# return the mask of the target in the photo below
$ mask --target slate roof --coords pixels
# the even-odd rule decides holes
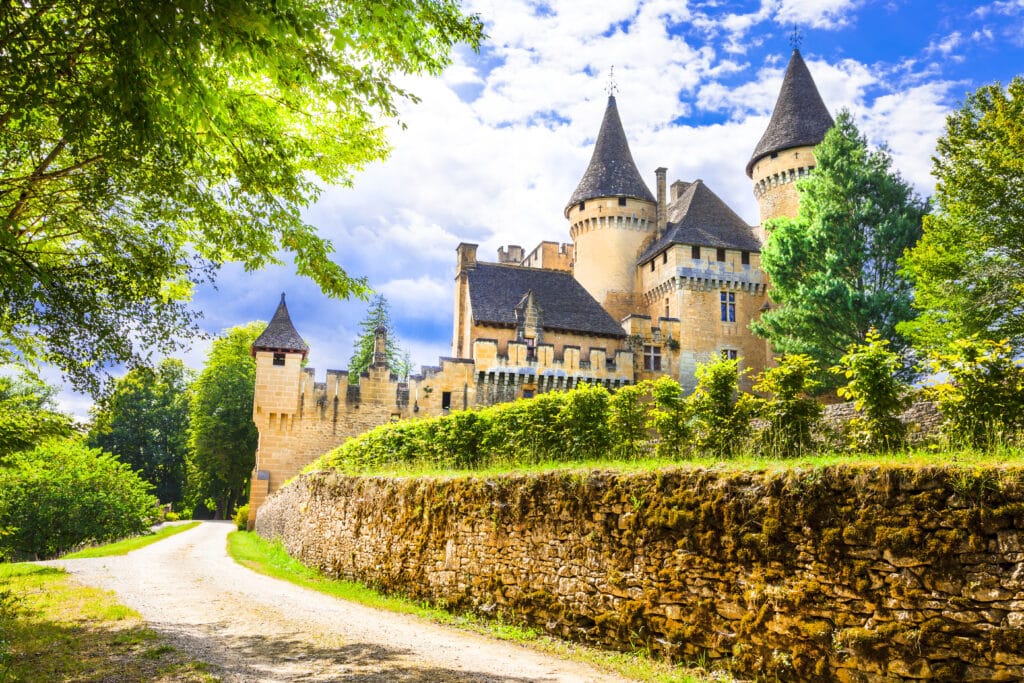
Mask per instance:
[[[479,262],[467,273],[474,322],[507,327],[517,325],[514,310],[528,292],[532,290],[536,302],[542,312],[542,328],[624,339],[625,331],[572,276],[570,272]]]
[[[810,73],[798,49],[794,49],[783,80],[779,95],[768,126],[756,147],[746,169],[747,177],[752,177],[753,166],[763,157],[788,148],[819,144],[834,122],[821,97]]]
[[[566,216],[570,207],[582,201],[599,197],[628,197],[655,202],[654,196],[644,182],[633,160],[618,112],[615,97],[609,96],[608,103],[589,165],[566,207]]]
[[[280,302],[268,326],[254,342],[252,346],[252,351],[263,350],[300,352],[304,355],[309,352],[309,347],[297,332],[290,318],[285,301],[285,294],[282,293]]]
[[[687,186],[680,196],[667,206],[667,224],[665,234],[646,248],[637,262],[642,264],[671,244],[683,244],[759,252],[762,246],[753,231],[753,227],[747,224],[712,191],[699,179]]]

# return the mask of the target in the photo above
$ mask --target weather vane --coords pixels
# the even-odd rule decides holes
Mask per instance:
[[[614,76],[614,66],[610,66],[609,77],[607,88],[608,96],[614,96],[618,89]]]
[[[799,50],[803,37],[798,26],[794,25],[793,31],[790,36],[790,41],[791,45],[794,50]]]

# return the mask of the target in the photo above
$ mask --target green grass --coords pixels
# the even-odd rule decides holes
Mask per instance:
[[[1024,467],[1024,448],[1002,446],[990,450],[950,449],[927,447],[887,454],[853,454],[832,452],[792,458],[777,458],[753,455],[741,455],[724,459],[702,458],[669,459],[647,458],[631,460],[620,460],[605,458],[574,462],[552,461],[528,464],[524,463],[496,463],[484,468],[459,470],[440,468],[427,463],[388,463],[372,470],[350,471],[340,468],[341,473],[362,476],[416,477],[421,476],[452,478],[471,476],[475,477],[562,471],[581,471],[606,470],[626,472],[651,471],[674,468],[688,468],[727,472],[779,471],[798,469],[811,469],[835,466],[858,466],[909,467],[950,466],[967,468],[1010,465]]]
[[[183,532],[198,526],[201,522],[195,521],[184,524],[177,524],[162,527],[154,533],[129,538],[105,545],[91,547],[65,555],[61,559],[72,559],[104,557],[122,555]]]
[[[216,683],[220,679],[209,673],[207,665],[162,642],[160,636],[146,627],[137,613],[115,601],[113,593],[71,583],[63,569],[26,563],[0,564],[0,681],[72,681],[86,683],[116,680],[125,683]]]
[[[498,639],[513,641],[543,652],[586,663],[640,681],[651,683],[706,683],[713,680],[721,682],[733,680],[720,674],[709,674],[695,668],[671,664],[654,658],[642,652],[628,653],[611,652],[571,643],[548,636],[535,629],[499,620],[486,620],[470,615],[456,614],[399,596],[384,594],[358,583],[330,578],[289,556],[280,543],[269,543],[254,533],[237,531],[228,535],[228,553],[239,563],[257,572],[335,597],[382,610],[412,615],[436,623],[484,634]]]

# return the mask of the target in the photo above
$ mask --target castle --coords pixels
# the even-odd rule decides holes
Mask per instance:
[[[794,182],[815,168],[814,148],[834,123],[798,50],[794,49],[768,126],[746,166],[760,210],[759,226],[748,225],[700,180],[666,182],[667,168],[656,169],[656,194],[645,184],[631,155],[615,97],[610,95],[590,162],[564,210],[572,243],[544,242],[528,254],[516,244],[499,249],[497,262],[478,261],[476,244],[461,243],[457,248],[452,355],[403,382],[391,373],[384,356],[385,329],[377,329],[374,362],[360,378],[350,377],[346,371],[327,370],[325,382],[315,382],[313,369],[301,367],[309,349],[291,322],[283,296],[269,325],[252,346],[257,368],[253,415],[260,437],[250,495],[250,527],[263,500],[311,461],[347,439],[384,422],[429,416],[570,388],[580,383],[599,383],[611,389],[667,374],[692,390],[697,365],[719,355],[738,359],[755,375],[771,361],[771,348],[749,330],[749,323],[768,307],[768,281],[759,264],[766,220],[797,215],[799,197]]]

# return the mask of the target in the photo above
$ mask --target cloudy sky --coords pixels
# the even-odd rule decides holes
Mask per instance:
[[[465,0],[465,7],[484,19],[488,39],[478,54],[461,48],[442,77],[407,82],[422,102],[404,107],[402,128],[391,131],[392,156],[359,175],[353,188],[328,188],[305,216],[336,246],[336,259],[352,274],[365,276],[390,301],[400,341],[418,367],[450,353],[455,248],[460,241],[477,242],[482,260],[496,260],[497,247],[515,243],[529,250],[542,240],[568,241],[568,226],[561,212],[586,167],[605,107],[612,68],[620,114],[638,167],[653,190],[655,167],[667,166],[670,181],[700,178],[750,223],[758,219],[745,164],[767,124],[790,53],[794,27],[800,32],[801,51],[832,114],[847,107],[872,143],[889,145],[897,168],[925,196],[931,195],[930,158],[947,114],[978,86],[1024,74],[1024,0],[965,2],[950,0],[596,0]],[[330,300],[286,265],[257,273],[223,267],[216,287],[198,290],[194,303],[205,315],[203,326],[209,332],[271,316],[283,289],[297,329],[312,347],[310,364],[321,379],[326,368],[346,368],[365,302]],[[194,342],[178,354],[194,367],[201,367],[209,342]],[[84,417],[89,400],[67,389],[60,395],[65,408]]]

